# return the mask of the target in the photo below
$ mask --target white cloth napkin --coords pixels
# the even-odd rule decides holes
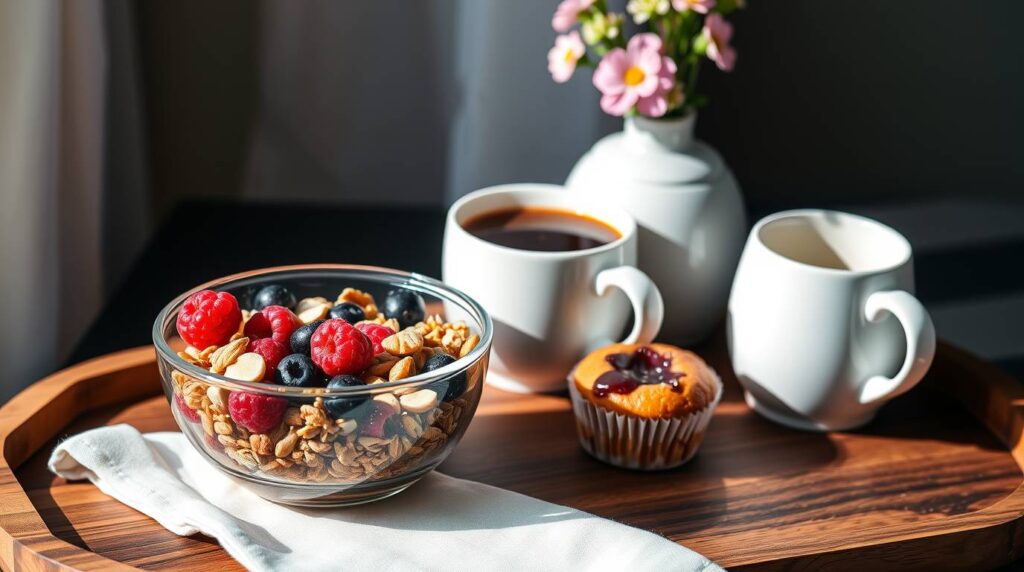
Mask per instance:
[[[201,458],[180,433],[154,433],[143,436],[131,426],[121,425],[90,430],[57,445],[49,461],[50,470],[67,479],[88,479],[107,494],[149,516],[174,533],[184,536],[200,532],[217,539],[228,553],[250,570],[559,570],[650,570],[721,571],[719,567],[700,555],[659,536],[585,513],[491,486],[434,473],[429,474],[410,489],[386,501],[344,509],[300,509],[271,503],[240,487]]]

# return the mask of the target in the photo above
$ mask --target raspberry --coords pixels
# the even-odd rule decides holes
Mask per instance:
[[[186,299],[177,316],[176,325],[179,336],[191,346],[201,349],[226,343],[237,330],[241,321],[241,312],[234,296],[226,292],[216,292],[209,290],[203,290],[195,293]]]
[[[244,335],[252,340],[271,337],[273,332],[271,328],[270,321],[260,312],[254,312],[246,323],[243,331]]]
[[[274,379],[276,369],[280,360],[291,353],[289,347],[271,338],[262,338],[251,341],[246,351],[254,352],[262,356],[265,362],[266,370],[263,380],[270,381]]]
[[[185,417],[187,419],[192,422],[199,422],[200,420],[199,414],[194,410],[187,406],[182,395],[174,392],[174,400],[175,404],[179,410]]]
[[[300,319],[290,310],[282,306],[269,306],[253,314],[246,324],[244,331],[245,335],[251,338],[263,338],[270,337],[282,344],[288,344],[291,333],[303,324]]]
[[[284,398],[244,392],[231,392],[228,399],[228,408],[231,418],[238,424],[255,433],[265,433],[276,427],[281,420],[288,404],[287,400]]]
[[[374,355],[379,354],[385,351],[381,345],[381,340],[396,333],[391,328],[383,325],[372,323],[360,323],[355,327],[360,331],[364,333],[371,341],[373,345]]]
[[[374,400],[372,403],[373,408],[364,423],[363,430],[364,435],[381,438],[385,435],[385,424],[397,413],[389,404]]]
[[[204,440],[209,448],[219,450],[223,450],[224,448],[223,444],[214,436],[204,434],[205,439]]]
[[[311,356],[314,363],[329,376],[358,373],[367,367],[372,363],[374,355],[373,343],[365,334],[342,319],[329,319],[319,326],[311,338]]]

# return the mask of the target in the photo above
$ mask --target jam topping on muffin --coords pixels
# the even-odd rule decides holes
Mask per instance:
[[[628,344],[616,344],[602,348],[588,355],[577,365],[572,374],[573,383],[584,398],[602,407],[623,414],[651,418],[665,418],[682,416],[703,409],[714,400],[717,390],[716,376],[701,358],[690,352],[671,345],[653,343],[644,345]]]
[[[629,394],[641,385],[660,383],[668,384],[676,392],[683,391],[679,379],[685,376],[685,372],[672,371],[672,356],[668,354],[660,354],[648,346],[640,346],[631,353],[617,353],[605,355],[605,360],[614,368],[598,376],[593,387],[593,394],[597,397],[605,397],[610,393]]]

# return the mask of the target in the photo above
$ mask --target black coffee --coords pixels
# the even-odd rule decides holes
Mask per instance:
[[[475,236],[492,243],[507,247],[525,250],[550,252],[583,250],[607,244],[621,237],[618,231],[603,221],[567,210],[543,207],[518,207],[489,212],[470,219],[462,227]]]

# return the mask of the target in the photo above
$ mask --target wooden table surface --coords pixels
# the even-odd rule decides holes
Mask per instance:
[[[524,406],[517,398],[489,389],[480,415],[460,447],[441,470],[482,480],[543,498],[570,503],[635,524],[649,523],[656,506],[677,507],[676,517],[658,526],[660,532],[691,540],[694,547],[715,550],[721,526],[736,532],[754,531],[769,514],[783,526],[805,527],[808,535],[832,527],[830,519],[805,518],[834,504],[853,515],[861,505],[880,509],[863,526],[934,520],[991,505],[1013,488],[1020,473],[997,441],[946,397],[925,387],[887,406],[878,420],[856,438],[843,434],[816,436],[791,433],[747,413],[732,387],[720,409],[701,453],[688,467],[616,490],[606,483],[630,473],[606,467],[587,457],[576,445],[564,398],[544,395]],[[68,365],[113,351],[148,343],[152,318],[168,299],[194,285],[225,274],[258,267],[307,262],[343,262],[384,265],[439,276],[443,210],[436,208],[387,208],[308,205],[242,205],[231,202],[186,202],[173,211],[68,360]],[[32,489],[33,501],[46,510],[60,536],[85,547],[99,543],[116,557],[139,549],[143,566],[173,566],[173,547],[206,547],[209,558],[198,557],[194,564],[225,563],[209,540],[168,537],[143,545],[130,537],[102,540],[105,533],[153,529],[152,522],[119,519],[131,510],[110,503],[87,484],[56,484]],[[916,256],[918,295],[926,305],[1024,291],[1024,274],[1004,262],[1019,253],[1020,242],[969,245]],[[970,458],[955,478],[940,477],[943,466],[893,470],[892,481],[913,483],[908,497],[893,482],[864,489],[862,476],[885,470],[903,458],[920,459],[939,449],[949,459]],[[76,423],[66,431],[130,418],[144,430],[170,429],[173,423],[156,399],[127,408],[113,407]],[[271,224],[282,217],[305,221],[276,240],[252,249],[245,227]],[[836,490],[833,496],[813,502],[800,492],[812,483],[789,480],[810,472]],[[529,438],[546,439],[546,447],[524,466],[513,463]],[[233,255],[229,257],[190,257],[196,237]],[[39,455],[18,472],[19,479],[47,479]],[[382,221],[387,221],[391,244],[408,245],[397,249],[368,238]],[[566,485],[568,474],[582,468],[593,469],[593,483]],[[862,455],[876,448],[886,451],[882,466],[861,460]],[[770,211],[802,205],[762,205],[751,210],[751,221]],[[69,500],[70,490],[82,493],[64,517],[56,507]],[[643,500],[623,506],[615,501],[625,491],[633,491]],[[350,230],[342,244],[333,239],[333,230],[340,223]],[[783,446],[787,452],[743,438],[751,433],[765,436],[765,444]],[[102,506],[111,516],[89,521],[88,511]],[[945,412],[941,424],[924,412],[933,407]],[[1005,362],[1015,372],[1024,372],[1024,363]],[[751,536],[751,546],[773,540]],[[791,489],[781,497],[783,483]]]
[[[765,421],[744,405],[724,354],[722,339],[697,349],[722,375],[728,388],[697,458],[682,468],[666,472],[646,473],[617,469],[591,459],[578,447],[568,399],[560,395],[517,395],[486,388],[480,408],[461,444],[439,470],[587,511],[653,531],[699,551],[726,566],[753,569],[860,569],[867,564],[874,568],[980,569],[1019,554],[1022,474],[1018,462],[991,430],[1003,431],[999,438],[1019,443],[1020,419],[1008,424],[1003,416],[1024,393],[995,369],[943,345],[935,369],[922,386],[890,403],[872,425],[857,432],[824,434],[793,431]],[[44,465],[53,440],[17,468],[15,475],[56,538],[110,559],[149,569],[217,570],[237,567],[212,539],[174,536],[146,517],[112,500],[88,483],[68,483],[48,473]],[[145,432],[176,429],[162,394],[89,412],[59,433],[64,436],[98,425],[128,422]],[[134,382],[156,388],[154,366],[135,374]],[[988,429],[968,413],[968,407],[988,421]]]

